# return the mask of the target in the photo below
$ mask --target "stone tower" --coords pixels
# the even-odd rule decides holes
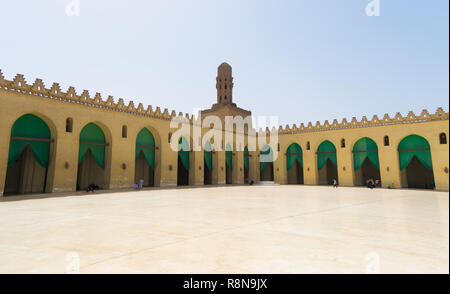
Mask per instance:
[[[229,64],[224,62],[218,68],[218,74],[216,78],[217,100],[217,104],[232,104],[232,94],[233,84],[232,69]]]
[[[216,80],[217,98],[217,103],[213,104],[211,108],[201,111],[202,117],[204,118],[209,115],[219,116],[223,120],[227,116],[241,116],[244,118],[251,115],[250,111],[237,107],[236,103],[233,103],[233,95],[232,91],[234,86],[232,74],[232,67],[228,63],[224,62],[218,67]]]

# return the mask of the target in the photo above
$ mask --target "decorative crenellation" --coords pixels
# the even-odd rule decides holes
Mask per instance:
[[[286,124],[285,128],[279,127],[278,131],[280,135],[301,133],[322,131],[344,129],[360,128],[381,126],[398,124],[417,123],[442,120],[449,120],[449,113],[444,111],[443,108],[439,107],[434,114],[430,114],[427,110],[423,109],[420,115],[416,115],[413,111],[409,111],[405,117],[401,115],[398,111],[393,118],[386,114],[380,120],[376,114],[369,121],[365,115],[359,122],[354,116],[349,123],[345,117],[340,123],[335,118],[331,124],[326,120],[322,125],[318,120],[315,125],[310,122],[305,126],[302,122],[299,127],[294,123],[291,127]],[[269,129],[266,129],[266,133],[268,133]]]
[[[169,110],[166,107],[162,112],[160,107],[156,107],[155,109],[150,105],[145,109],[142,103],[139,103],[137,108],[132,100],[126,106],[123,99],[124,98],[119,98],[116,104],[112,96],[108,96],[106,101],[102,99],[101,94],[97,92],[92,98],[86,89],[79,96],[76,92],[74,87],[70,86],[66,92],[62,91],[58,83],[53,83],[50,88],[46,88],[42,80],[37,78],[32,85],[28,84],[22,74],[17,74],[12,81],[5,79],[0,68],[0,90],[3,90],[22,93],[65,102],[74,103],[97,108],[127,113],[140,116],[166,120],[170,120],[175,117],[186,117],[192,125],[194,119],[194,115],[179,113],[177,114],[173,109],[169,114]]]
[[[58,83],[53,83],[50,89],[46,88],[42,80],[37,78],[32,85],[27,84],[26,80],[22,74],[17,74],[13,80],[11,81],[5,79],[0,68],[0,90],[3,90],[22,93],[65,102],[74,103],[97,108],[128,113],[134,115],[166,120],[170,120],[176,117],[183,117],[182,111],[176,115],[176,111],[172,109],[171,113],[166,107],[162,112],[160,107],[153,108],[150,104],[145,108],[141,102],[136,106],[132,100],[126,106],[123,99],[119,98],[117,103],[115,103],[113,97],[109,95],[105,102],[98,91],[91,99],[89,92],[85,89],[79,96],[76,92],[74,87],[70,86],[66,92],[62,91]],[[411,110],[404,118],[398,111],[392,119],[387,113],[380,120],[376,114],[370,121],[364,115],[359,122],[354,116],[349,123],[345,117],[340,123],[335,118],[331,124],[326,120],[322,125],[318,120],[314,125],[310,122],[305,126],[302,122],[299,127],[294,123],[291,128],[288,124],[285,127],[279,126],[277,134],[282,135],[323,131],[381,126],[399,124],[416,123],[449,119],[449,113],[439,107],[434,114],[430,114],[427,110],[422,110],[421,115],[415,115]],[[184,117],[188,119],[190,124],[198,123],[193,114],[186,113]],[[271,129],[267,128],[265,130],[259,129],[258,133],[260,136],[264,134],[269,135]],[[276,128],[272,128],[272,132],[276,132]]]

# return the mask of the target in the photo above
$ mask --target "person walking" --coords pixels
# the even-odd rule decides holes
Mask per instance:
[[[142,189],[143,188],[144,180],[145,179],[140,179],[139,182],[139,189]]]

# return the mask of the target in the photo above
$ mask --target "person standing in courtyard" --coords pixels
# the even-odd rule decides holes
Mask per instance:
[[[145,179],[140,179],[139,182],[139,189],[142,189],[143,188],[144,180]]]
[[[338,184],[336,179],[333,179],[333,188],[337,188],[338,186]]]

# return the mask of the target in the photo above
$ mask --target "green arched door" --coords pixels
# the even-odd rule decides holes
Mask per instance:
[[[233,153],[232,150],[231,145],[227,144],[226,147],[225,153],[226,169],[226,184],[232,184],[232,171],[233,167],[232,160]]]
[[[106,145],[105,136],[101,128],[97,125],[93,123],[89,123],[82,129],[80,133],[78,162],[77,185],[77,190],[85,190],[89,185],[93,185],[99,188],[106,188],[105,171],[105,151]]]
[[[336,149],[333,143],[327,140],[320,144],[317,150],[317,159],[319,180],[319,184],[324,185],[332,184],[333,180],[338,181],[337,160]]]
[[[208,185],[212,184],[212,174],[213,164],[212,160],[213,156],[213,152],[211,144],[208,140],[205,144],[204,149],[204,185]]]
[[[264,145],[261,150],[260,153],[260,180],[263,181],[274,181],[273,162],[273,153],[271,147],[268,145]]]
[[[136,138],[135,159],[135,183],[142,187],[154,186],[154,179],[155,157],[155,142],[154,138],[152,134],[147,128],[143,128],[138,134]]]
[[[51,133],[49,128],[43,120],[32,114],[26,114],[17,119],[11,129],[11,134],[8,158],[8,164],[5,184],[4,195],[34,193],[41,193],[45,191],[50,154]]]
[[[286,165],[288,177],[288,184],[304,184],[303,167],[303,158],[302,149],[297,143],[293,143],[287,148],[286,155]]]
[[[380,170],[378,154],[378,148],[376,143],[372,139],[365,137],[358,140],[354,145],[352,150],[353,156],[355,176],[355,184],[359,186],[367,185],[367,181],[371,180],[375,181],[377,180],[381,180],[380,174]]]
[[[250,155],[249,154],[248,148],[249,147],[245,146],[244,151],[244,183],[249,183],[249,166],[250,168],[249,159]]]
[[[190,162],[189,154],[190,146],[189,148],[189,143],[186,138],[182,137],[179,139],[178,148],[178,155],[177,182],[178,186],[189,185],[189,160]]]
[[[398,147],[400,166],[403,186],[413,188],[427,188],[429,189],[434,188],[434,176],[429,142],[423,137],[416,135],[409,135],[400,142]]]

